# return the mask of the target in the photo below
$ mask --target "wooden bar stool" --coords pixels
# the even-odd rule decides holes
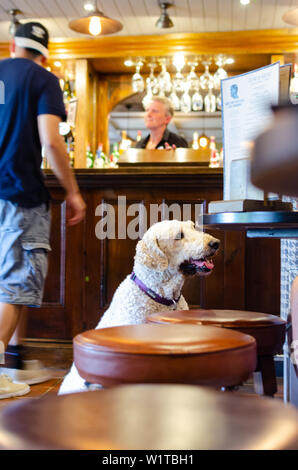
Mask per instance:
[[[127,385],[104,390],[58,396],[48,395],[39,399],[28,399],[18,400],[2,409],[0,415],[0,449],[13,450],[110,450],[138,450],[142,449],[179,450],[294,450],[298,448],[297,409],[290,407],[271,399],[256,400],[252,398],[227,394],[197,386],[173,385]],[[100,464],[107,463],[108,452],[95,456]],[[181,463],[196,464],[190,459]]]
[[[248,335],[233,331],[211,327],[188,325],[167,325],[142,324],[90,330],[74,337],[74,362],[80,375],[89,383],[100,384],[105,387],[128,383],[166,383],[197,384],[216,387],[225,387],[236,386],[248,378],[255,368],[256,364],[256,344],[255,339]]]
[[[236,310],[215,310],[193,309],[195,310],[173,311],[152,314],[147,317],[147,321],[151,323],[162,324],[187,324],[219,327],[235,331],[235,330],[252,336],[256,339],[257,347],[257,356],[258,360],[256,369],[255,382],[256,391],[261,394],[272,396],[276,393],[277,389],[276,378],[274,363],[274,355],[281,351],[285,338],[286,322],[277,316],[256,312]],[[258,372],[261,376],[261,382],[257,374]]]

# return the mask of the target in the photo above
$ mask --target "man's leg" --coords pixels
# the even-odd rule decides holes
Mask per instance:
[[[26,335],[25,331],[26,323],[27,311],[26,307],[20,305],[0,303],[0,342],[4,343],[5,355],[5,360],[3,364],[0,364],[0,380],[1,378],[1,374],[6,374],[13,380],[23,383],[30,384],[42,383],[52,378],[51,372],[44,368],[38,360],[28,361],[23,359],[22,342]],[[0,399],[1,395],[1,382],[0,385]]]
[[[4,344],[5,348],[6,348],[17,326],[20,316],[22,305],[9,304],[0,302],[0,339]]]
[[[7,367],[18,369],[24,369],[24,351],[23,342],[26,337],[27,315],[27,307],[23,306],[20,314],[18,323],[6,349],[5,358],[5,363]]]
[[[22,344],[26,336],[27,315],[27,309],[26,307],[22,307],[22,309],[20,317],[15,330],[10,340],[9,341],[9,345],[12,346],[18,346]]]
[[[11,337],[17,325],[19,319],[22,306],[12,304],[0,303],[0,340],[3,345],[6,348]],[[25,395],[30,392],[30,388],[28,384],[19,382],[15,383],[10,377],[5,374],[5,369],[1,369],[0,378],[0,399],[10,398],[12,397]]]

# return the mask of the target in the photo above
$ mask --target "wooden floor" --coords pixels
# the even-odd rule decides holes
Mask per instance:
[[[63,378],[68,371],[72,363],[72,347],[71,343],[51,343],[27,342],[25,350],[26,359],[38,359],[51,371],[52,379],[40,384],[31,385],[31,390],[26,396],[0,400],[0,410],[4,407],[10,404],[16,400],[26,400],[32,398],[38,398],[50,394],[57,394],[58,391]],[[257,399],[263,399],[255,393],[252,379],[250,379],[236,391],[231,393],[248,396]],[[283,401],[283,382],[282,378],[277,378],[278,384],[278,392],[273,399]]]

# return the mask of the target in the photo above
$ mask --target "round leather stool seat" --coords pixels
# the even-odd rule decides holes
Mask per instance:
[[[178,310],[152,314],[147,317],[147,322],[166,325],[173,324],[184,324],[201,325],[219,327],[231,330],[235,330],[252,336],[256,339],[258,359],[258,369],[262,372],[264,380],[266,374],[266,379],[262,385],[264,389],[263,394],[272,395],[276,392],[276,382],[273,358],[274,355],[281,351],[285,340],[286,322],[277,316],[252,311],[230,310],[213,310],[195,309],[193,310]]]
[[[79,373],[86,381],[107,386],[128,383],[171,383],[198,384],[219,387],[226,387],[238,385],[248,378],[255,368],[256,364],[256,344],[255,339],[248,335],[233,331],[212,327],[189,325],[167,325],[141,324],[100,329],[87,331],[74,337],[74,361]]]
[[[250,311],[232,310],[213,310],[196,309],[192,310],[178,310],[152,314],[147,317],[148,323],[170,324],[187,324],[213,326],[236,330],[252,336],[257,340],[257,348],[258,354],[276,354],[281,350],[285,339],[285,334],[286,322],[278,317],[273,315]]]
[[[106,390],[56,396],[48,395],[39,399],[29,399],[17,400],[1,410],[0,421],[0,449],[15,450],[107,450],[96,458],[99,464],[110,463],[106,460],[112,450],[135,450],[144,449],[177,450],[181,449],[210,450],[297,450],[298,431],[297,426],[298,410],[271,399],[256,400],[250,397],[238,396],[191,385],[172,385],[126,385]],[[193,465],[201,463],[189,460],[180,462]],[[118,453],[113,453],[111,457],[117,457]],[[196,457],[201,460],[201,454]]]

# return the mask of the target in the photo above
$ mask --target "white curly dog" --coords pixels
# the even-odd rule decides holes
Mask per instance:
[[[174,309],[184,310],[189,308],[181,292],[186,276],[191,276],[196,274],[205,275],[209,274],[214,267],[211,257],[217,252],[220,242],[209,234],[196,230],[193,222],[189,221],[183,222],[174,220],[160,222],[151,226],[137,244],[133,273],[127,276],[125,280],[121,283],[115,292],[111,303],[98,324],[96,328],[100,328],[145,323],[147,314]],[[60,386],[59,394],[73,393],[87,390],[84,379],[80,377],[74,363]]]

